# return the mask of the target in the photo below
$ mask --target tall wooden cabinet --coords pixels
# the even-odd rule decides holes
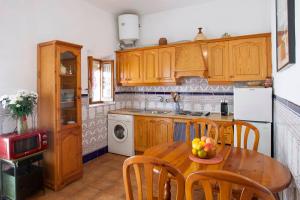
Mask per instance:
[[[49,148],[45,153],[45,184],[49,187],[55,190],[59,190],[69,183],[81,177],[83,172],[82,155],[81,98],[81,50],[82,46],[60,41],[52,41],[38,44],[38,92],[39,96],[38,113],[38,124],[39,128],[44,128],[49,130]]]

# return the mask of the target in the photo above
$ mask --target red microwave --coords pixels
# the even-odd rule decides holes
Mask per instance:
[[[42,130],[36,130],[34,131],[33,131],[21,134],[13,133],[5,134],[1,134],[0,137],[0,158],[3,159],[12,160],[16,159],[36,153],[37,153],[46,149],[47,149],[48,145],[48,136],[46,131]]]

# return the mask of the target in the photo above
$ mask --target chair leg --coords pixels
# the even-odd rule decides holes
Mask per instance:
[[[276,200],[280,200],[280,198],[279,193],[275,193],[274,195]]]
[[[169,178],[166,182],[165,186],[165,190],[164,199],[167,200],[171,200],[171,183]]]

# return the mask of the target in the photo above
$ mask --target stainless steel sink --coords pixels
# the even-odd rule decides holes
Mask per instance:
[[[172,111],[168,111],[154,110],[147,110],[145,111],[144,112],[144,113],[157,114],[167,114],[171,112]]]

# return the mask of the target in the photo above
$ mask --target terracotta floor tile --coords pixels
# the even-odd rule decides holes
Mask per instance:
[[[123,184],[122,166],[124,161],[127,157],[108,153],[104,155],[85,164],[84,167],[84,173],[83,178],[67,186],[62,190],[57,192],[47,189],[46,190],[45,194],[41,193],[41,192],[30,198],[30,200],[93,200],[125,200],[124,182]],[[133,192],[134,190],[134,196],[136,196],[136,183],[134,173],[132,169],[131,173]],[[175,186],[172,182],[172,193],[176,193]],[[146,189],[145,184],[143,184],[144,191]],[[154,181],[158,178],[154,177]]]

